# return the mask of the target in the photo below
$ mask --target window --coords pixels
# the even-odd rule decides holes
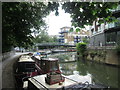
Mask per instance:
[[[50,66],[51,64],[50,69],[51,70],[53,71],[58,70],[58,66],[57,62],[51,62]]]
[[[106,43],[109,44],[115,44],[116,42],[116,32],[112,32],[110,33],[106,33]]]

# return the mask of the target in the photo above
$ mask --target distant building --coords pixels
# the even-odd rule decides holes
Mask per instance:
[[[74,32],[76,31],[70,32],[71,27],[63,27],[59,30],[62,30],[58,33],[60,34],[59,37],[59,42],[61,43],[65,43],[70,45],[74,45],[79,42],[83,42],[83,38],[84,38],[88,39],[89,37],[89,32],[84,30],[80,30],[80,32]]]
[[[98,24],[97,20],[93,22],[93,26],[90,27],[90,37],[91,35],[90,42],[90,46],[113,46],[120,45],[120,5],[119,5],[116,10],[112,10],[113,12],[113,16],[115,16],[118,21],[117,22],[109,23],[106,22],[102,24]]]

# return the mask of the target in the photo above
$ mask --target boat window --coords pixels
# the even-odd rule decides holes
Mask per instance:
[[[58,66],[57,62],[51,62],[50,66],[51,68],[50,69],[51,71],[58,70]]]
[[[21,72],[30,72],[35,70],[35,64],[33,63],[19,63],[18,66],[18,71]]]
[[[26,64],[26,68],[29,68],[30,69],[35,67],[35,65],[33,64]]]

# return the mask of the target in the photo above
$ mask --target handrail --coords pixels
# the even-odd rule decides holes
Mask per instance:
[[[82,83],[86,85],[80,89],[81,90],[88,87],[89,86],[89,82],[87,81],[84,83]],[[88,84],[86,84],[86,83],[87,83]]]
[[[73,81],[77,83],[78,84],[82,83],[80,82],[78,82],[74,80],[69,78],[62,75],[63,77]]]
[[[80,89],[81,90],[88,87],[89,86],[89,82],[87,80],[85,83],[79,82],[76,81],[67,77],[63,76],[63,77],[73,81],[77,83],[78,85],[83,84],[85,84],[85,86]],[[88,84],[86,84],[86,83],[87,83]]]

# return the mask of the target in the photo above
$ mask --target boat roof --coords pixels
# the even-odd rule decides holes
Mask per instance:
[[[32,60],[32,58],[28,55],[21,55],[18,62],[34,62],[36,61]]]
[[[40,51],[36,51],[39,52],[47,52],[43,50],[38,50]]]
[[[41,57],[39,55],[35,55],[37,56],[33,56],[39,60],[41,60]]]
[[[58,61],[58,58],[42,58],[42,60],[51,61]]]
[[[61,84],[63,85],[59,85],[59,83],[58,83],[51,85],[47,84],[45,81],[46,74],[44,74],[42,75],[37,76],[30,78],[29,77],[29,81],[31,81],[37,88],[41,88],[40,83],[43,87],[48,88],[63,88],[61,87],[65,86],[63,87],[71,85],[78,83],[74,81],[67,78],[65,78],[65,81]],[[37,81],[36,82],[36,80],[37,80]]]

